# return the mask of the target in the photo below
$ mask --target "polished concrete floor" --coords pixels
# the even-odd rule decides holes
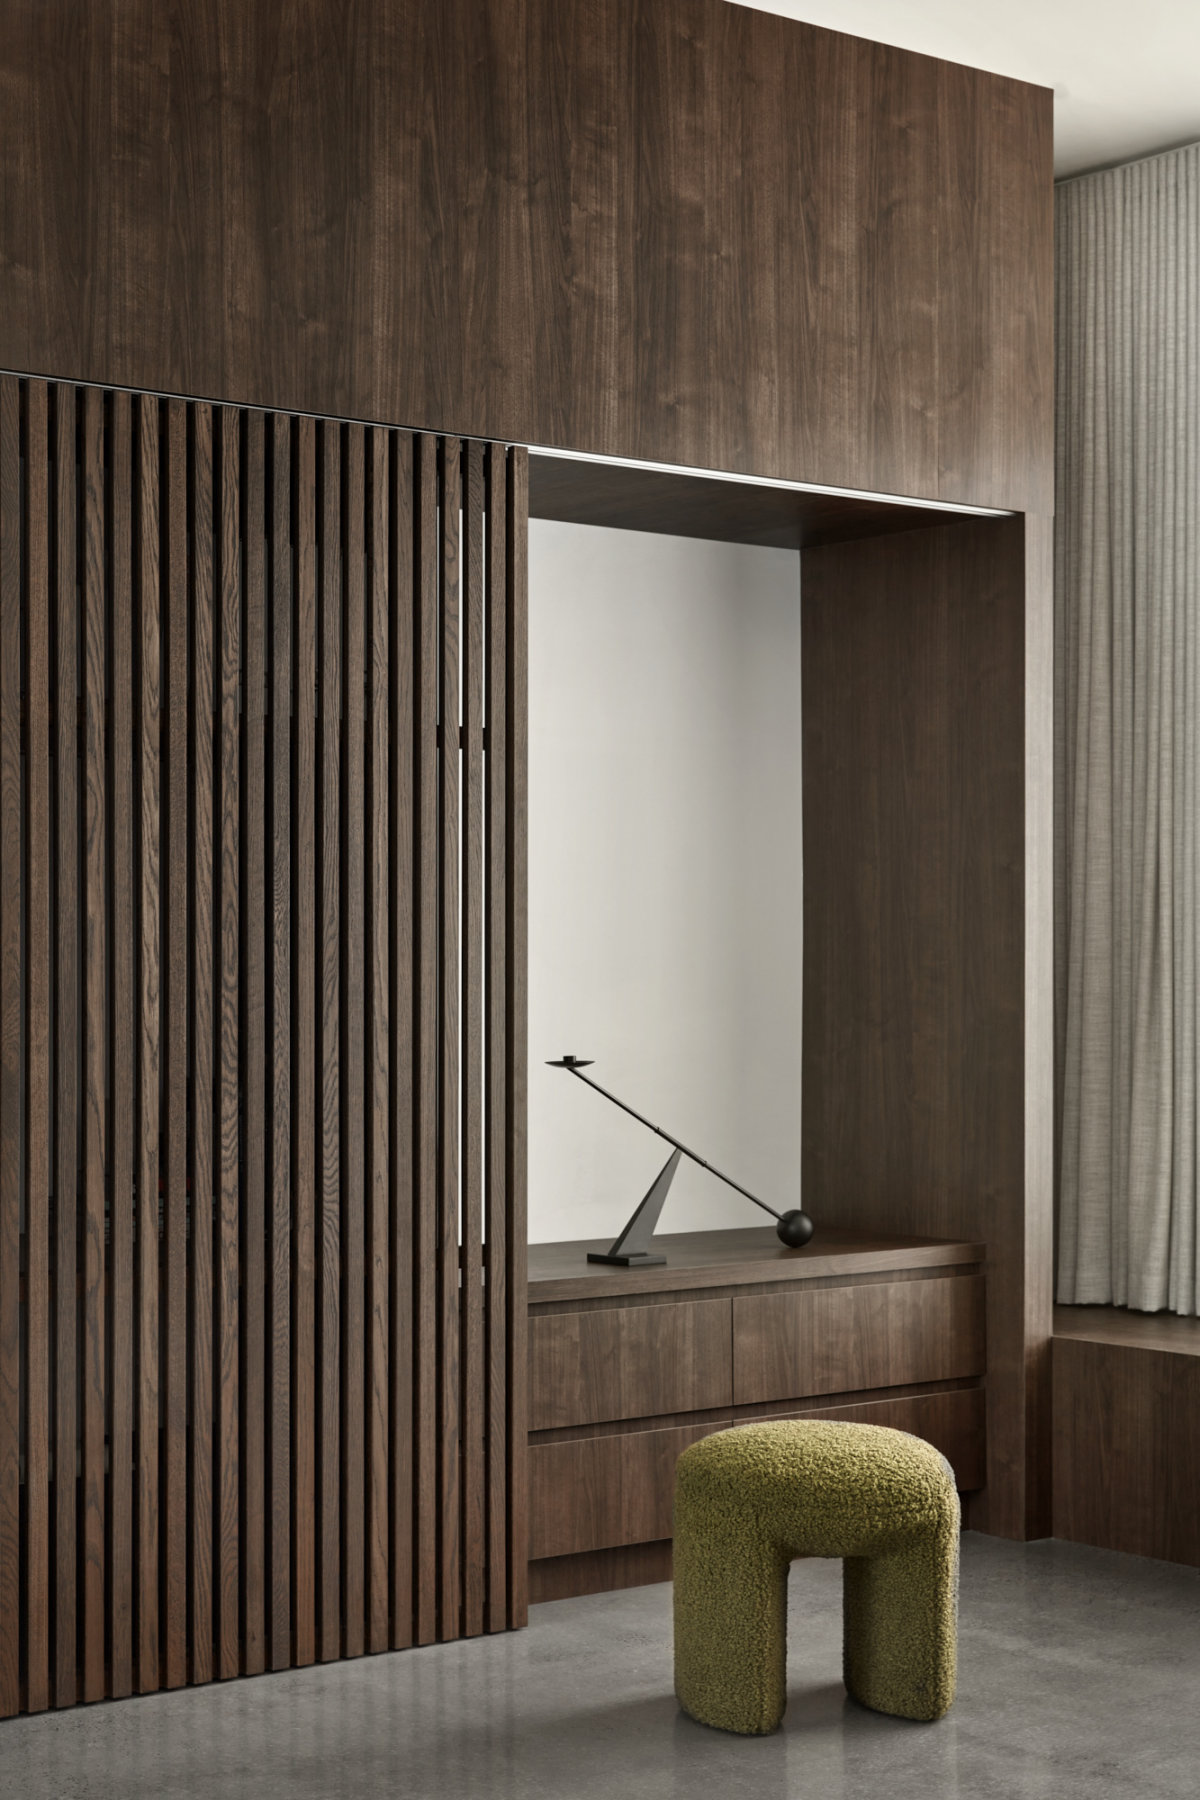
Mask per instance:
[[[1020,1546],[968,1534],[963,1543],[959,1698],[941,1724],[915,1725],[872,1714],[848,1701],[840,1682],[840,1569],[836,1563],[797,1563],[791,1575],[789,1705],[783,1730],[768,1739],[740,1739],[702,1728],[680,1715],[672,1695],[670,1587],[657,1586],[537,1607],[527,1632],[0,1724],[0,1795],[13,1800],[196,1800],[242,1796],[258,1800],[648,1800],[939,1800],[1109,1800],[1109,1796],[1196,1796],[1200,1789],[1200,1571],[1051,1542]]]

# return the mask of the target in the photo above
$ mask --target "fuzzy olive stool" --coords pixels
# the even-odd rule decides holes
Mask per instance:
[[[780,1724],[786,1705],[786,1587],[789,1562],[798,1555],[844,1558],[844,1681],[853,1698],[876,1711],[927,1722],[947,1712],[955,1693],[959,1503],[952,1472],[940,1453],[924,1441],[894,1429],[836,1422],[799,1421],[748,1425],[716,1433],[686,1449],[677,1463],[674,1532],[675,1686],[682,1708],[701,1723],[744,1734],[768,1733]]]

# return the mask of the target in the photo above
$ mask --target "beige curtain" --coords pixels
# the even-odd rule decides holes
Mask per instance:
[[[1200,145],[1061,184],[1057,204],[1058,449],[1056,543],[1058,742],[1060,1192],[1058,1291],[1060,1300],[1196,1314],[1198,1307],[1198,1145],[1197,953],[1200,924]]]

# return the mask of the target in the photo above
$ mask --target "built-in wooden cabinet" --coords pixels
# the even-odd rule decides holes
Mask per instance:
[[[682,1450],[710,1432],[753,1419],[818,1416],[891,1426],[925,1437],[947,1455],[961,1490],[981,1488],[985,1474],[985,1287],[980,1244],[824,1231],[802,1251],[785,1251],[769,1228],[689,1234],[666,1238],[668,1266],[630,1271],[587,1265],[587,1243],[530,1247],[529,1422],[531,1598],[558,1597],[668,1576],[675,1462]]]

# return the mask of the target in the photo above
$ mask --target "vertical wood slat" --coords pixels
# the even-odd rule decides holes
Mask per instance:
[[[341,922],[340,821],[342,558],[341,529],[341,427],[326,420],[319,428],[319,542],[318,763],[319,813],[317,837],[317,1073],[319,1088],[316,1110],[319,1244],[317,1321],[318,1387],[317,1619],[320,1660],[329,1661],[341,1655],[340,1534],[340,1316],[341,1309],[340,1128],[340,944]]]
[[[166,402],[163,489],[160,502],[165,515],[164,546],[167,557],[163,667],[165,828],[162,882],[163,933],[162,1036],[164,1118],[164,1218],[163,1287],[160,1321],[165,1340],[162,1364],[164,1383],[160,1501],[163,1522],[160,1597],[163,1684],[173,1689],[187,1678],[188,1625],[187,1500],[188,1361],[187,1292],[188,1161],[187,1146],[188,939],[190,928],[188,896],[187,670],[188,657],[187,409],[181,401]]]
[[[109,738],[111,943],[109,1048],[111,1165],[109,1177],[109,1444],[108,1591],[109,1693],[116,1698],[134,1691],[133,1630],[134,1231],[136,1038],[135,1034],[134,749],[133,467],[132,404],[128,394],[110,396],[108,495],[111,588],[109,606],[111,716]]]
[[[460,1417],[459,1076],[459,825],[461,469],[459,440],[446,438],[440,452],[439,583],[440,619],[439,792],[439,851],[438,1042],[439,1066],[438,1173],[438,1318],[439,1408],[438,1431],[439,1543],[439,1635],[444,1639],[458,1637],[461,1628],[460,1491],[461,1421]]]
[[[26,694],[27,937],[26,946],[27,996],[22,1029],[26,1062],[25,1181],[26,1211],[25,1304],[25,1499],[20,1557],[26,1575],[22,1627],[25,1649],[26,1709],[42,1710],[49,1704],[50,1682],[50,1209],[51,1177],[50,1014],[52,994],[51,941],[50,735],[51,731],[50,640],[48,393],[44,382],[26,384],[23,429],[25,474],[23,567],[20,578],[20,605],[25,620]]]
[[[141,395],[136,402],[137,626],[139,637],[139,837],[140,893],[138,1086],[137,1429],[138,1434],[134,1603],[137,1626],[137,1688],[144,1694],[159,1686],[159,1302],[160,956],[160,760],[161,692],[159,448],[159,403]]]
[[[508,1363],[508,1434],[509,1624],[521,1626],[527,1621],[528,1587],[526,1459],[527,1425],[526,1338],[527,1326],[526,1109],[527,1070],[527,804],[528,690],[527,593],[528,452],[518,447],[510,452],[506,526],[507,654],[506,832],[507,974],[508,978],[506,1136]]]
[[[485,765],[486,922],[484,988],[486,1015],[485,1076],[485,1155],[487,1359],[487,1512],[488,1630],[495,1632],[508,1627],[507,1392],[508,1388],[507,1233],[507,944],[507,456],[500,447],[490,446],[487,457],[487,669],[486,710],[488,749]]]
[[[293,1465],[292,1538],[294,1661],[299,1666],[313,1662],[317,1647],[316,1429],[316,1008],[316,700],[317,666],[316,427],[310,419],[299,419],[294,427],[295,555],[293,782],[291,808],[292,916],[292,1192],[293,1196],[292,1397]]]
[[[245,677],[242,704],[242,808],[243,890],[240,911],[241,1041],[244,1064],[244,1182],[240,1224],[244,1295],[241,1325],[242,1402],[240,1417],[242,1620],[245,1674],[258,1674],[267,1667],[266,1556],[266,1495],[268,1444],[266,1406],[267,1236],[266,1189],[268,1112],[266,1030],[267,891],[266,886],[267,795],[266,790],[267,671],[266,646],[265,420],[259,412],[245,416],[243,480],[245,589],[244,594]]]
[[[520,932],[509,874],[523,778],[507,754],[521,681],[521,499],[503,448],[12,379],[0,439],[0,570],[17,576],[0,594],[0,1011],[17,1029],[0,1054],[0,1248],[16,1233],[0,1282],[26,1271],[26,1302],[0,1316],[0,1363],[16,1396],[0,1416],[0,1559],[4,1553],[4,1425],[29,1410],[14,1493],[15,1711],[497,1628],[519,1610],[520,1398],[512,1399],[522,1145],[514,1140],[514,1023],[521,1029]]]
[[[365,438],[362,426],[345,427],[344,490],[344,655],[342,695],[341,842],[342,922],[340,939],[341,1033],[341,1235],[343,1259],[341,1310],[341,1487],[342,1653],[350,1658],[363,1654],[365,1646],[365,1448],[364,1409],[366,1405],[365,1218],[368,1202],[365,1155],[367,1093],[365,1054],[365,685],[366,681]]]
[[[213,1399],[214,1021],[214,761],[216,653],[216,568],[213,506],[213,412],[206,404],[191,407],[189,607],[191,638],[189,871],[190,1015],[190,1144],[188,1300],[189,1623],[192,1681],[207,1682],[213,1674]]]
[[[25,391],[25,548],[21,598],[26,625],[27,992],[25,1030],[26,1082],[26,1250],[25,1395],[26,1427],[23,1565],[25,1570],[24,1630],[27,1711],[41,1711],[50,1704],[51,1390],[50,1200],[53,1182],[51,1065],[52,943],[51,737],[52,733],[50,528],[49,395],[45,382],[29,382]]]
[[[20,1703],[20,1529],[19,1451],[20,1443],[20,1156],[21,856],[21,708],[20,391],[17,379],[0,375],[0,1717],[17,1713]]]
[[[484,1447],[483,1134],[484,891],[484,771],[485,499],[482,443],[464,445],[462,512],[462,752],[461,902],[462,942],[460,961],[461,1061],[461,1432],[463,1633],[476,1636],[484,1629],[484,1559],[473,1548],[486,1542]]]
[[[108,1015],[106,985],[109,922],[107,878],[106,731],[106,593],[104,396],[91,387],[82,393],[82,544],[79,570],[84,658],[83,818],[84,960],[82,1046],[84,1060],[83,1187],[84,1215],[82,1315],[82,1589],[83,1699],[100,1699],[105,1692],[106,1468],[106,1275]]]
[[[437,1632],[438,1580],[438,1266],[438,923],[439,790],[437,736],[439,696],[438,541],[438,453],[436,440],[423,434],[415,439],[414,502],[414,872],[413,927],[414,1071],[413,1270],[414,1292],[414,1504],[415,1510],[414,1633],[417,1644],[433,1642]]]
[[[375,428],[367,434],[366,761],[364,826],[366,837],[364,946],[366,1007],[364,1104],[367,1110],[365,1151],[366,1241],[366,1396],[365,1481],[366,1492],[365,1609],[366,1649],[373,1654],[389,1648],[391,1603],[389,1473],[390,1179],[390,955],[389,940],[391,841],[389,811],[390,563],[389,433]]]
[[[79,1085],[78,1081],[79,927],[78,856],[78,694],[76,396],[74,388],[59,384],[54,392],[54,561],[56,764],[55,838],[57,931],[56,936],[54,1183],[56,1221],[55,1248],[54,1574],[55,1706],[64,1707],[77,1701],[77,1361],[78,1347],[76,1278]]]
[[[215,852],[218,901],[213,1037],[216,1052],[215,1190],[215,1406],[214,1547],[215,1673],[224,1679],[239,1673],[241,1624],[240,1565],[239,1393],[240,1053],[240,683],[242,615],[241,468],[240,417],[233,408],[222,408],[219,417],[219,495],[216,645],[217,668]]]
[[[270,423],[271,486],[269,530],[270,580],[270,978],[271,1003],[269,1296],[268,1305],[269,1402],[269,1628],[271,1669],[289,1667],[292,1659],[292,1133],[292,917],[291,800],[292,766],[292,422],[278,415]]]
[[[416,1009],[420,944],[416,878],[417,813],[415,801],[417,677],[420,669],[414,596],[418,540],[415,511],[414,441],[408,433],[393,434],[389,472],[390,519],[388,553],[391,622],[388,711],[389,918],[387,924],[391,1021],[389,1301],[389,1473],[390,1641],[393,1648],[408,1648],[417,1629],[418,1559],[415,1553],[417,1521],[424,1511],[416,1502],[422,1467],[418,1422],[425,1419],[419,1384],[425,1371],[424,1353],[414,1335],[418,1319],[419,1117],[419,1046]]]

